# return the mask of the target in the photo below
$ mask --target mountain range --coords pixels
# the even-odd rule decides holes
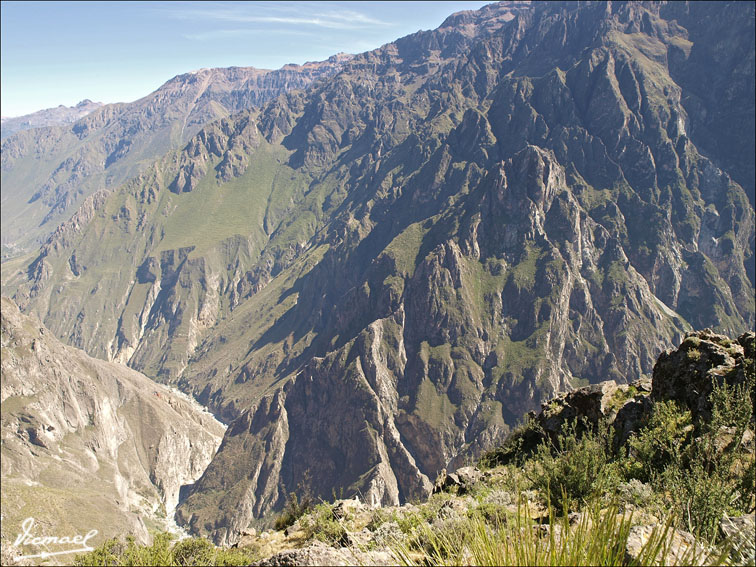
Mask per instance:
[[[109,104],[96,110],[92,109],[80,120],[33,128],[2,139],[2,241],[4,258],[18,255],[38,247],[60,223],[69,219],[87,196],[100,189],[112,189],[149,166],[152,161],[170,149],[180,147],[205,124],[219,118],[263,103],[289,89],[304,88],[314,80],[335,73],[350,55],[337,54],[327,61],[285,66],[275,71],[245,67],[202,69],[174,77],[156,91],[132,103]]]
[[[81,101],[73,107],[67,107],[61,104],[57,107],[42,110],[22,116],[12,117],[3,117],[0,122],[1,126],[0,135],[3,139],[19,131],[42,127],[73,123],[102,106],[104,104],[97,102],[92,102],[89,98]]]
[[[49,232],[39,250],[3,263],[3,292],[62,341],[100,359],[121,363],[195,397],[228,426],[217,453],[177,506],[178,523],[221,544],[234,544],[251,524],[265,522],[303,482],[314,496],[360,494],[368,503],[393,505],[426,495],[439,471],[458,468],[504,440],[522,416],[559,392],[606,380],[626,383],[650,374],[659,352],[679,343],[689,329],[709,327],[734,337],[754,327],[754,5],[750,3],[535,3],[503,2],[450,16],[438,29],[416,33],[367,53],[335,59],[306,90],[287,87],[265,103],[246,93],[248,76],[237,68],[181,76],[131,107],[105,106],[69,127],[25,131],[2,141],[4,226],[6,199],[14,203],[3,245],[18,252]]]

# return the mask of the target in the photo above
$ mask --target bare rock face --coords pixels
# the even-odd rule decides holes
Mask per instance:
[[[431,484],[426,475],[421,472],[397,430],[393,409],[398,401],[392,375],[370,345],[357,340],[323,359],[315,360],[279,390],[267,396],[236,419],[227,431],[219,454],[179,507],[178,519],[195,531],[209,532],[215,541],[225,544],[235,543],[240,532],[256,519],[270,513],[282,505],[288,493],[298,489],[302,479],[306,479],[308,489],[317,495],[326,495],[331,486],[344,486],[349,494],[358,493],[369,506],[397,505],[403,500],[422,497],[429,492]],[[203,506],[203,492],[219,485],[233,486],[228,498],[224,497],[218,509]],[[245,455],[242,473],[239,455]]]
[[[696,539],[691,533],[671,528],[663,544],[665,551],[662,555],[664,565],[685,565],[696,564],[708,555],[707,550]],[[643,548],[653,536],[658,537],[664,530],[664,526],[660,524],[653,524],[649,525],[638,525],[631,527],[627,540],[625,554],[626,561],[631,562],[637,561]]]
[[[75,527],[84,533],[93,528],[99,530],[98,539],[132,533],[143,542],[148,536],[144,520],[170,527],[181,487],[200,476],[217,449],[224,427],[185,396],[176,393],[123,366],[91,358],[79,350],[63,345],[46,329],[20,312],[12,301],[2,297],[2,492],[3,536],[19,533],[21,521],[30,516],[52,534],[61,534]]]

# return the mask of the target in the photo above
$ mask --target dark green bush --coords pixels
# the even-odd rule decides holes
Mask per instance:
[[[115,539],[107,541],[101,546],[85,555],[77,556],[75,565],[100,566],[123,565],[128,566],[150,566],[173,565],[173,559],[171,550],[172,534],[168,533],[157,533],[153,538],[153,543],[149,546],[138,545],[133,536],[127,536],[125,543]]]
[[[530,457],[545,437],[544,431],[530,414],[523,423],[513,430],[503,445],[493,449],[483,454],[479,461],[478,466],[484,469],[510,464],[521,465]]]
[[[629,456],[623,463],[623,469],[628,480],[635,479],[647,483],[671,465],[680,466],[684,450],[689,444],[693,429],[691,413],[687,410],[681,410],[675,402],[665,401],[660,401],[655,404],[648,423],[637,435],[632,435],[628,441],[629,449]]]
[[[489,502],[483,502],[474,509],[469,510],[467,516],[471,518],[479,517],[485,521],[488,525],[498,528],[504,525],[507,521],[510,514],[508,512],[506,506]]]
[[[536,451],[531,463],[529,476],[534,488],[545,494],[548,500],[555,509],[560,510],[570,508],[585,500],[591,495],[601,493],[610,481],[609,475],[613,469],[607,466],[611,458],[612,430],[602,421],[595,430],[582,424],[573,421],[564,423],[561,434],[553,442],[543,441]]]
[[[741,451],[742,438],[747,428],[752,427],[753,413],[751,394],[753,378],[751,376],[746,382],[736,386],[729,386],[726,382],[715,386],[711,395],[712,407],[711,421],[701,423],[697,436],[686,449],[681,463],[675,463],[661,479],[672,478],[671,482],[666,483],[671,489],[672,499],[678,512],[689,529],[710,540],[717,535],[719,522],[725,513],[737,515],[753,510],[754,497],[753,484],[749,488],[743,478],[753,466],[754,454]]]
[[[296,493],[292,492],[287,500],[284,510],[274,519],[274,528],[277,530],[283,530],[292,525],[303,515],[312,509],[313,501],[308,498],[303,498],[301,502],[297,497]]]
[[[174,560],[176,564],[181,566],[202,565],[211,565],[216,551],[212,543],[205,539],[201,538],[190,538],[179,542],[175,545],[173,550]]]

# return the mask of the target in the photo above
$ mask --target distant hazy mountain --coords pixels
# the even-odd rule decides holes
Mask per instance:
[[[18,132],[2,141],[2,187],[0,192],[3,258],[16,255],[37,247],[62,222],[68,219],[87,196],[98,189],[114,187],[137,174],[165,152],[183,145],[206,123],[239,111],[257,106],[289,90],[307,87],[313,80],[334,74],[350,56],[341,53],[326,61],[287,66],[275,71],[246,68],[203,69],[175,77],[154,92],[136,102],[105,105],[72,124],[51,126]]]
[[[649,374],[661,350],[677,345],[689,328],[712,327],[735,337],[754,326],[754,100],[754,3],[562,2],[505,2],[451,16],[436,30],[416,33],[342,63],[339,72],[303,91],[291,91],[255,109],[216,120],[119,187],[93,193],[67,222],[61,224],[32,258],[3,264],[4,286],[25,312],[35,314],[62,340],[100,358],[119,361],[196,396],[230,425],[217,455],[178,508],[180,522],[221,542],[235,542],[250,523],[272,514],[306,478],[314,496],[360,494],[370,502],[395,503],[424,495],[441,468],[452,470],[503,440],[522,416],[558,392],[609,379],[624,383]],[[192,117],[195,97],[170,96],[173,86],[163,97],[175,140],[182,139],[183,116]],[[175,81],[179,93],[204,80],[202,74]],[[68,136],[79,132],[105,108],[77,123]],[[98,156],[131,154],[133,144]]]
[[[2,117],[0,120],[0,135],[3,139],[19,131],[48,126],[53,126],[73,123],[104,105],[98,102],[93,102],[89,99],[85,99],[72,107],[68,107],[61,105],[55,108],[44,109],[30,114],[16,117]]]

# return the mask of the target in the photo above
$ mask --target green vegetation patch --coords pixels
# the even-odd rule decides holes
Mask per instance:
[[[525,251],[518,264],[512,267],[509,273],[512,280],[519,289],[526,289],[531,290],[535,284],[538,260],[542,258],[545,253],[543,249],[532,244],[528,243],[525,248]]]
[[[191,192],[178,195],[165,191],[161,194],[169,214],[164,223],[165,234],[158,251],[176,249],[187,246],[196,246],[194,254],[199,255],[220,242],[235,235],[250,235],[260,249],[281,221],[295,194],[303,192],[309,185],[309,177],[285,165],[289,153],[281,147],[262,143],[249,157],[249,164],[244,174],[220,185],[212,174],[215,163],[210,163],[209,172]]]
[[[418,258],[424,237],[429,231],[430,227],[428,223],[424,222],[417,222],[411,224],[403,231],[393,239],[385,249],[384,253],[389,254],[395,261],[398,272],[411,278],[418,263]]]
[[[426,422],[434,428],[438,429],[451,420],[458,408],[452,403],[444,392],[439,391],[435,385],[428,379],[423,379],[418,389],[417,399],[415,412]]]
[[[189,538],[174,542],[172,533],[158,533],[154,535],[152,544],[147,546],[137,544],[133,538],[127,537],[125,542],[118,539],[109,540],[93,551],[76,557],[75,566],[168,566],[172,567],[199,566],[235,566],[247,565],[261,558],[252,555],[246,550],[218,548],[204,538]]]

